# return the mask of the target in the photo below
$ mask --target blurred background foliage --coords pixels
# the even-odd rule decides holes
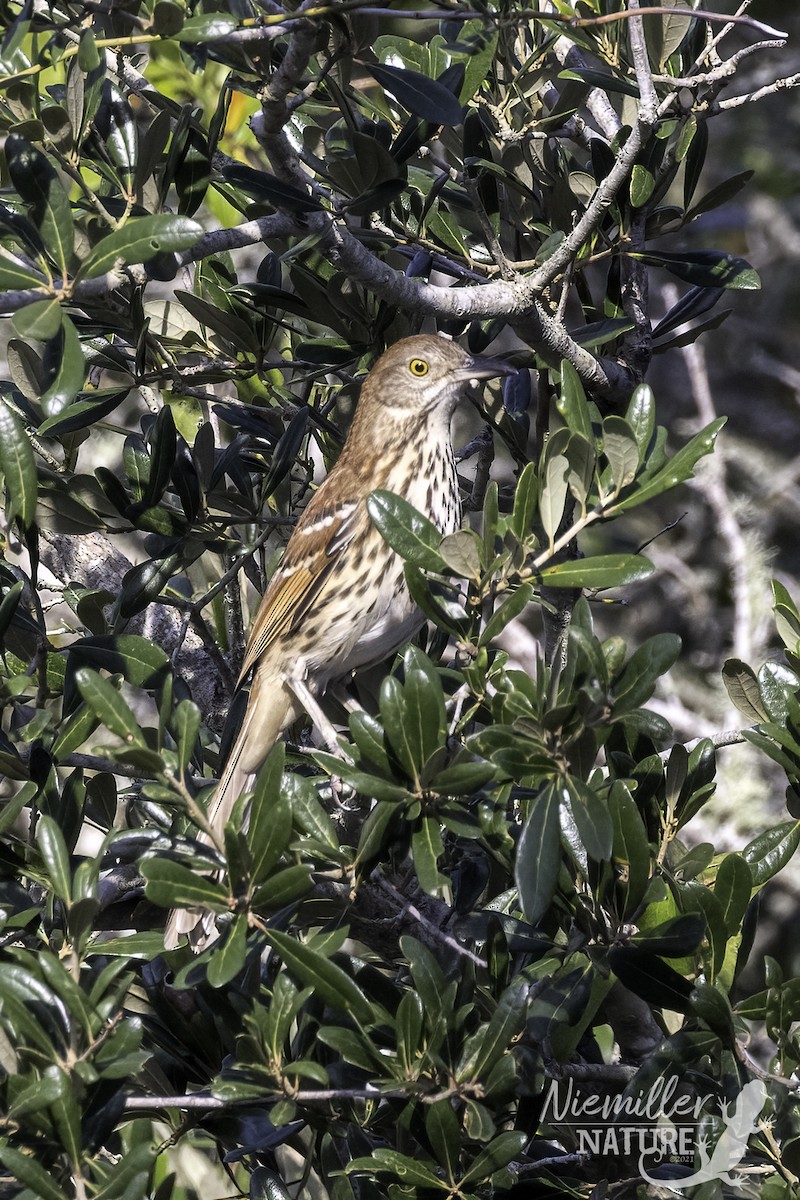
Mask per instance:
[[[2,9],[0,304],[7,369],[0,387],[0,469],[3,479],[0,873],[0,1085],[3,1108],[0,1196],[99,1199],[463,1197],[633,1194],[646,1190],[635,1157],[594,1160],[580,1153],[575,1130],[539,1119],[548,1081],[589,1080],[596,1096],[636,1095],[671,1077],[708,1099],[704,1130],[716,1141],[720,1099],[733,1101],[750,1074],[767,1077],[769,1099],[745,1160],[765,1197],[793,1197],[797,1184],[797,871],[800,739],[798,507],[798,111],[793,92],[772,86],[797,72],[798,16],[782,3],[761,3],[755,16],[788,31],[788,41],[744,25],[728,29],[680,13],[571,28],[501,3],[414,18],[415,4],[299,6],[128,1],[112,5],[10,2]],[[232,821],[223,860],[194,839],[230,733],[224,729],[250,616],[302,506],[338,453],[365,372],[386,345],[423,327],[512,359],[520,375],[463,405],[455,421],[468,526],[447,540],[391,495],[375,495],[371,510],[431,622],[413,647],[353,685],[364,710],[349,715],[331,699],[345,759],[318,751],[307,727],[274,751],[257,781],[246,829]],[[179,902],[219,913],[220,938],[206,954],[163,950],[164,911]],[[620,11],[616,1],[555,2],[547,12],[590,19]],[[719,1178],[696,1194],[727,1194]]]

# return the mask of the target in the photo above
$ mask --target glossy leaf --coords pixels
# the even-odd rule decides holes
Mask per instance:
[[[650,500],[690,478],[698,461],[713,450],[714,443],[727,418],[722,417],[716,419],[687,443],[661,468],[651,475],[641,477],[630,494],[613,502],[609,511],[616,513],[628,510]]]
[[[5,144],[5,154],[12,183],[26,205],[49,256],[61,274],[62,278],[66,279],[72,259],[74,239],[72,210],[67,194],[56,171],[46,156],[24,138],[10,133]]]
[[[759,289],[761,285],[759,275],[747,261],[733,254],[710,250],[682,253],[662,251],[658,252],[631,252],[631,256],[649,265],[662,267],[677,277],[696,286],[712,288],[717,287],[748,290]]]
[[[519,893],[520,903],[526,919],[531,925],[535,925],[547,911],[555,891],[561,861],[559,808],[560,802],[560,787],[554,783],[546,785],[533,801],[518,844],[515,869],[515,880]]]
[[[12,521],[18,517],[23,527],[28,528],[33,521],[37,502],[37,473],[33,450],[24,426],[15,412],[0,397],[0,469],[8,495],[7,520]]]
[[[444,563],[438,551],[442,536],[434,524],[402,498],[390,492],[378,490],[371,493],[367,501],[367,507],[370,517],[387,543],[403,558],[414,565],[427,570],[438,572],[444,571]]]
[[[460,125],[463,120],[463,109],[456,96],[440,82],[413,70],[376,63],[364,63],[365,68],[383,88],[410,112],[435,125]]]
[[[767,830],[750,841],[740,854],[751,870],[753,886],[759,888],[784,867],[792,857],[800,844],[800,821],[793,820],[786,822]]]
[[[110,682],[88,667],[80,667],[75,673],[75,681],[82,697],[93,710],[98,719],[113,733],[127,743],[144,746],[144,738],[135,716],[117,689]]]
[[[59,437],[94,425],[115,410],[129,394],[130,387],[100,389],[96,391],[83,393],[83,398],[77,398],[56,411],[39,426],[39,433]],[[81,374],[84,368],[83,359],[81,355]]]
[[[648,578],[655,569],[652,563],[641,555],[611,554],[583,559],[567,560],[542,569],[539,574],[543,585],[555,587],[598,589],[623,586]]]
[[[141,873],[145,880],[145,891],[148,898],[154,903],[166,908],[176,907],[203,908],[222,913],[230,906],[226,889],[220,884],[203,876],[183,865],[165,858],[146,858],[141,865]]]
[[[203,233],[202,225],[184,216],[161,213],[150,216],[130,218],[126,223],[103,238],[92,250],[82,265],[80,273],[82,278],[92,279],[100,276],[123,264],[147,263],[157,255],[189,249],[199,240]]]
[[[349,1011],[359,1020],[368,1023],[372,1020],[372,1008],[364,994],[352,978],[339,966],[307,944],[274,929],[263,930],[265,936],[289,971],[307,985],[314,987],[318,996],[334,1008]]]

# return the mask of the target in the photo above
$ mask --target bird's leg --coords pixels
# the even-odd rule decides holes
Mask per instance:
[[[352,764],[352,759],[343,751],[338,742],[335,729],[303,680],[296,678],[289,678],[287,684],[303,707],[322,736],[330,752],[338,758]],[[336,775],[332,775],[330,781],[330,796],[339,807],[346,808],[345,800],[354,794],[352,789],[348,786]]]
[[[356,698],[350,695],[347,691],[343,682],[339,682],[327,689],[334,698],[344,709],[347,713],[364,712],[363,707]]]
[[[333,754],[342,759],[346,758],[338,742],[336,731],[314,696],[309,689],[304,681],[296,677],[291,677],[286,680],[288,686],[304,709],[321,735],[329,751]]]

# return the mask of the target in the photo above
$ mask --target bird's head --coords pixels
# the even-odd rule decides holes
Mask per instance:
[[[418,335],[403,339],[392,346],[380,357],[367,378],[362,391],[362,403],[367,398],[401,414],[445,412],[449,417],[465,384],[494,377],[516,374],[516,368],[498,359],[473,355],[454,342],[435,335]]]

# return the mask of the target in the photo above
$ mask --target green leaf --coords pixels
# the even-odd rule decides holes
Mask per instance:
[[[626,421],[632,430],[639,449],[640,458],[643,458],[651,442],[655,429],[655,398],[652,390],[648,385],[639,384],[633,393],[626,414]]]
[[[58,334],[64,320],[64,314],[59,300],[52,298],[38,301],[20,308],[15,314],[12,320],[12,326],[17,335],[26,341],[36,341],[49,342]]]
[[[612,686],[616,714],[639,708],[652,694],[659,678],[665,674],[679,657],[682,644],[677,634],[665,633],[648,638],[633,654]]]
[[[221,12],[214,12],[208,14],[193,16],[185,20],[176,35],[178,41],[182,43],[199,44],[223,38],[238,28],[238,21],[235,16]]]
[[[751,898],[753,885],[753,873],[746,859],[739,854],[731,853],[724,858],[718,869],[714,887],[714,893],[720,905],[728,938],[735,936],[739,930],[743,917]]]
[[[45,283],[41,275],[13,257],[9,251],[0,246],[0,290],[27,290],[33,288],[42,288]]]
[[[591,444],[593,440],[593,434],[591,416],[582,383],[573,365],[565,359],[561,363],[559,396],[556,401],[557,409],[571,431],[580,435]]]
[[[302,863],[285,867],[270,874],[269,878],[257,887],[253,895],[253,907],[260,911],[273,912],[283,908],[306,895],[313,888],[311,864]]]
[[[55,1074],[46,1074],[19,1092],[8,1110],[8,1119],[16,1122],[22,1117],[32,1113],[39,1112],[43,1108],[48,1107],[64,1096],[65,1090],[66,1078],[62,1071]]]
[[[580,779],[568,775],[566,782],[571,812],[583,846],[588,856],[598,862],[608,861],[611,857],[614,831],[613,823],[605,801]]]
[[[185,216],[163,213],[144,217],[131,217],[125,224],[102,239],[92,250],[79,271],[82,278],[96,278],[122,264],[146,263],[156,255],[175,252],[191,248],[203,235],[203,226]]]
[[[627,787],[620,783],[614,783],[609,796],[608,803],[614,825],[613,852],[614,861],[622,867],[623,875],[617,885],[623,896],[623,916],[631,918],[643,900],[650,879],[650,857],[647,833],[640,813]]]
[[[788,821],[772,828],[759,835],[748,843],[741,853],[752,873],[753,887],[759,888],[781,870],[790,860],[800,844],[800,821]]]
[[[144,860],[141,865],[141,873],[145,880],[145,892],[149,900],[162,907],[206,908],[216,912],[226,912],[230,906],[230,899],[227,890],[220,884],[204,877],[181,864],[168,859],[151,857]]]
[[[62,831],[55,821],[47,815],[41,815],[36,830],[36,838],[48,875],[49,882],[55,895],[66,904],[70,901],[72,878],[69,861],[69,855]]]
[[[35,515],[37,499],[37,472],[33,450],[25,428],[19,418],[0,397],[0,466],[10,500],[6,512],[6,519],[11,523],[17,516],[25,529],[29,528]]]
[[[209,962],[207,978],[213,988],[220,988],[231,982],[244,968],[246,953],[246,938],[248,926],[246,913],[238,913],[225,935],[222,944],[217,947]]]
[[[367,508],[370,517],[388,545],[404,559],[422,569],[442,573],[446,568],[438,549],[443,535],[432,522],[401,497],[385,490],[377,490],[371,493],[367,501]]]
[[[468,1071],[456,1072],[456,1078],[463,1083],[467,1078],[476,1081],[487,1075],[504,1055],[510,1052],[511,1046],[524,1026],[527,1014],[526,988],[518,983],[513,983],[503,993],[482,1037],[476,1054],[469,1059]]]
[[[552,549],[563,515],[568,489],[568,480],[570,465],[566,457],[562,455],[555,455],[547,460],[539,507],[542,526]]]
[[[273,929],[265,929],[263,933],[267,940],[274,948],[288,970],[305,984],[314,987],[316,994],[332,1007],[349,1011],[361,1022],[370,1023],[372,1019],[372,1008],[363,992],[351,977],[340,967],[315,949],[289,935]]]
[[[527,1134],[517,1131],[507,1131],[501,1133],[482,1151],[478,1154],[460,1182],[464,1186],[489,1178],[522,1154],[529,1139]]]
[[[692,993],[692,984],[656,955],[629,943],[611,947],[608,954],[609,964],[623,985],[655,1007],[666,1008],[672,1011],[686,1013],[689,1009],[689,999]]]
[[[677,277],[694,285],[706,287],[719,287],[742,290],[758,290],[761,285],[759,275],[747,261],[735,255],[719,251],[708,250],[682,253],[658,252],[630,252],[630,256],[649,265],[662,267]]]
[[[419,1160],[393,1150],[379,1147],[373,1150],[371,1156],[353,1159],[345,1168],[346,1172],[390,1173],[400,1179],[406,1185],[450,1191],[444,1181],[436,1173],[433,1164],[428,1165]]]
[[[23,1184],[35,1200],[68,1200],[67,1196],[53,1180],[52,1173],[41,1165],[34,1156],[12,1148],[8,1143],[1,1143],[0,1148],[0,1159],[16,1182]]]
[[[118,407],[131,391],[129,387],[99,389],[93,392],[87,392],[44,421],[39,427],[38,433],[59,437],[77,430],[93,426]]]
[[[446,895],[449,887],[448,880],[438,872],[437,864],[444,851],[441,829],[437,818],[423,815],[412,835],[411,846],[415,871],[421,888],[429,895],[439,897]]]
[[[195,750],[201,723],[201,712],[197,705],[189,699],[184,699],[175,708],[171,723],[176,738],[178,755],[178,767],[181,775],[187,771]]]
[[[753,177],[755,173],[753,170],[746,170],[730,177],[708,191],[693,205],[684,213],[684,224],[702,213],[710,211],[722,205],[739,193]]]
[[[306,192],[268,173],[237,162],[228,164],[223,169],[224,178],[238,189],[259,200],[264,200],[271,205],[284,211],[298,213],[307,213],[320,210],[321,206],[315,198]],[[352,350],[348,349],[346,362],[352,358]]]
[[[649,577],[655,569],[652,563],[642,555],[630,554],[611,554],[581,559],[569,560],[541,569],[540,578],[544,585],[553,587],[598,589],[623,586],[637,582]]]
[[[480,635],[479,645],[487,645],[505,629],[507,625],[524,611],[531,599],[533,592],[532,584],[523,583],[496,609],[485,625]]]
[[[536,475],[536,465],[532,462],[528,462],[524,467],[519,477],[515,490],[511,526],[516,537],[521,541],[525,539],[531,531],[536,505],[538,485]]]
[[[5,154],[11,181],[25,204],[50,257],[60,271],[62,279],[66,281],[73,252],[73,217],[69,198],[56,171],[47,157],[22,137],[10,133],[5,142]]]
[[[731,701],[747,720],[754,723],[769,720],[769,714],[765,708],[761,696],[761,691],[757,677],[749,666],[737,659],[728,659],[723,666],[722,677],[726,690]]]
[[[86,376],[86,363],[78,335],[73,322],[65,317],[61,324],[60,336],[55,335],[60,342],[57,351],[59,364],[54,378],[40,398],[42,409],[50,416],[54,416],[70,405],[84,384]]]
[[[555,782],[547,784],[533,801],[518,844],[515,867],[515,880],[519,893],[521,907],[529,924],[534,925],[543,917],[551,902],[556,888],[561,860],[559,807],[560,803],[560,785]]]
[[[439,548],[440,557],[454,573],[464,578],[479,582],[484,567],[481,560],[482,542],[472,530],[463,529],[444,538]],[[527,464],[532,468],[532,464]]]
[[[71,661],[122,675],[126,681],[134,687],[159,690],[163,687],[165,679],[170,670],[170,661],[164,650],[150,639],[134,634],[89,637],[73,641],[69,648],[69,656]]]
[[[632,207],[640,209],[650,198],[655,188],[655,178],[652,172],[642,164],[633,165],[630,184],[630,198]]]
[[[143,735],[135,716],[116,688],[107,680],[90,668],[82,667],[75,672],[75,681],[82,697],[93,710],[101,722],[113,733],[127,743],[144,747],[145,743]]]
[[[454,93],[438,81],[412,70],[381,64],[364,62],[363,66],[383,88],[410,112],[435,125],[460,125],[463,120],[463,109]]]
[[[611,471],[616,494],[634,481],[640,458],[639,446],[634,431],[623,418],[611,415],[603,420],[603,451]]]
[[[454,1182],[459,1171],[459,1161],[461,1145],[461,1131],[460,1122],[447,1098],[429,1106],[425,1119],[425,1130],[436,1160],[450,1182]]]
[[[420,763],[423,767],[438,750],[445,746],[447,731],[447,718],[442,684],[435,667],[422,651],[412,646],[407,649],[404,655],[405,681],[403,689],[407,712],[416,725],[415,738],[420,748]]]
[[[292,834],[292,814],[290,800],[281,787],[285,758],[285,744],[280,740],[273,748],[256,776],[251,803],[247,839],[252,859],[252,880],[258,884],[267,877],[289,844]]]
[[[695,466],[700,459],[712,451],[717,436],[726,421],[726,417],[721,417],[712,422],[685,445],[661,468],[652,475],[640,478],[629,495],[613,502],[607,511],[614,514],[631,509],[654,498],[691,477]]]

